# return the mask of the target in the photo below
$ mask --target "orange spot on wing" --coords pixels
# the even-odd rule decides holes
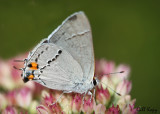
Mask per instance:
[[[34,75],[31,75],[27,77],[29,78],[27,79],[32,80],[34,77]]]
[[[34,62],[32,62],[31,65],[30,69],[31,68],[33,70],[37,70],[38,68],[38,64]]]

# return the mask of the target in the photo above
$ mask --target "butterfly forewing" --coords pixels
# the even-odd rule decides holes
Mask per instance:
[[[52,43],[56,44],[56,45],[61,47],[71,54],[74,59],[79,63],[82,69],[83,73],[83,79],[87,82],[91,82],[93,78],[94,74],[94,54],[93,50],[92,37],[90,25],[87,18],[83,12],[80,12],[76,13],[67,18],[62,24],[62,25],[57,28],[48,38],[49,42]],[[78,73],[77,74],[78,76]]]

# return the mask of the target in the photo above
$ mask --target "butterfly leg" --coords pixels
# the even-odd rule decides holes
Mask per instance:
[[[35,76],[33,80],[40,80],[45,86],[46,84],[47,83],[43,83],[45,82],[40,79],[42,78],[36,77]]]
[[[55,102],[50,105],[53,105],[59,101],[64,93],[64,90],[63,93],[57,98]]]
[[[88,95],[90,95],[91,96],[90,99],[90,103],[92,98],[92,93],[93,92],[88,91]]]
[[[57,103],[61,98],[64,93],[71,93],[73,91],[63,91],[61,95],[57,98],[55,102],[49,105],[53,105]]]
[[[87,93],[88,92],[84,92],[83,98],[82,102],[83,100],[83,105],[84,103],[84,99]]]
[[[93,93],[94,99],[95,97],[95,89],[94,87]]]

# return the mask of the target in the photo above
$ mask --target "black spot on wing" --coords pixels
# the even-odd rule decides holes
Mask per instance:
[[[62,50],[58,50],[58,54],[56,54],[54,58],[53,58],[47,62],[47,65],[46,65],[41,68],[40,67],[40,72],[43,73],[43,71],[42,70],[46,68],[48,66],[50,66],[51,62],[55,61],[60,55],[62,52]]]
[[[38,58],[37,59],[36,57],[35,62],[38,62]]]
[[[52,61],[55,61],[57,59],[53,58]]]
[[[48,50],[48,47],[46,47],[46,50]]]
[[[49,60],[48,63],[49,64],[53,61],[51,60]]]
[[[43,43],[48,43],[48,40],[44,40]]]
[[[35,58],[35,62],[38,62],[38,60],[41,54],[43,54],[45,52],[43,51],[42,50],[40,54],[39,53],[36,59]],[[46,47],[46,50],[48,50],[48,47]]]
[[[58,54],[61,54],[62,52],[62,50],[60,50],[59,49]]]
[[[61,34],[64,35],[66,33],[64,32]]]
[[[41,54],[45,53],[43,52],[45,51],[41,51]]]
[[[32,67],[32,64],[28,64],[28,67]]]
[[[57,59],[59,55],[56,55],[55,58]]]
[[[46,68],[46,66],[42,66],[44,67],[40,68],[40,71]]]
[[[72,16],[67,20],[72,21],[73,21],[77,19],[77,15],[74,15]]]

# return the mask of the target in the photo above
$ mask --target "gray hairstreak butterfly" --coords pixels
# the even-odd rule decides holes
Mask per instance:
[[[23,72],[22,77],[24,82],[29,82],[27,81],[32,80],[48,88],[58,90],[62,90],[63,92],[61,95],[64,93],[68,93],[73,92],[83,94],[89,94],[92,98],[92,93],[89,91],[91,90],[99,83],[98,79],[94,78],[94,67],[95,67],[93,47],[91,29],[89,22],[87,18],[83,12],[77,12],[68,17],[64,22],[47,37],[49,38],[44,39],[30,52],[28,56],[24,61],[24,68],[20,68]],[[95,93],[95,88],[94,91]]]

